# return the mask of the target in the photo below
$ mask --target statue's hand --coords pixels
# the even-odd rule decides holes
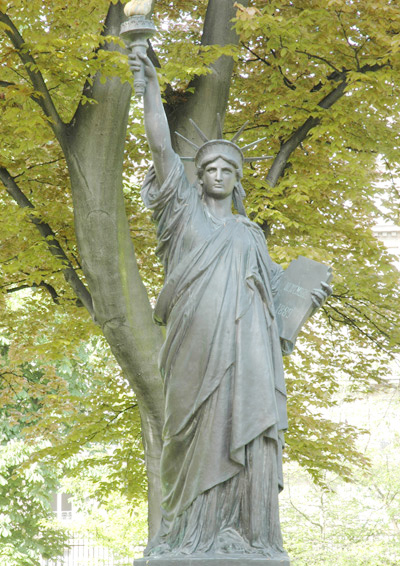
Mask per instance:
[[[331,287],[325,282],[321,282],[321,288],[314,289],[311,293],[312,301],[314,305],[316,310],[322,306],[326,301],[333,291]]]
[[[128,58],[129,66],[133,74],[134,73],[140,71],[143,66],[144,69],[144,74],[147,80],[157,80],[157,76],[155,68],[150,60],[147,55],[137,50],[134,49],[129,51]]]

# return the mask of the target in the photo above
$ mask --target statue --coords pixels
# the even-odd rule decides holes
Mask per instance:
[[[143,67],[146,85],[143,98],[146,133],[154,163],[145,179],[142,194],[145,205],[153,211],[158,240],[157,254],[162,260],[165,271],[165,283],[157,302],[154,315],[156,322],[166,326],[166,339],[160,354],[160,368],[165,386],[166,410],[161,463],[162,493],[162,522],[158,534],[149,544],[139,564],[186,564],[189,558],[201,564],[218,563],[289,565],[289,560],[283,548],[279,519],[278,494],[283,485],[282,464],[283,434],[287,427],[286,398],[282,356],[291,352],[293,345],[279,336],[273,299],[279,290],[283,269],[270,259],[262,230],[247,218],[242,200],[244,193],[240,182],[243,172],[244,154],[236,142],[220,139],[210,140],[195,126],[204,143],[196,151],[197,182],[193,187],[187,179],[180,157],[174,152],[154,67],[145,54],[136,52],[129,55],[131,69],[137,73]],[[329,285],[322,283],[311,295],[316,310],[331,292]],[[232,203],[238,213],[232,213]]]

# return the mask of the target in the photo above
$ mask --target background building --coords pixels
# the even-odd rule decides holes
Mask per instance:
[[[394,262],[397,268],[400,269],[400,227],[393,224],[388,224],[382,223],[374,227],[373,231],[377,239],[379,239],[386,247],[390,253],[398,257],[398,260]]]

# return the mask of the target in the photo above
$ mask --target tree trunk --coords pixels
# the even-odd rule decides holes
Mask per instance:
[[[234,64],[233,58],[226,56],[221,56],[211,67],[211,73],[195,78],[190,86],[195,88],[193,94],[189,95],[186,101],[171,111],[168,116],[170,124],[173,144],[176,151],[183,156],[192,154],[193,152],[184,141],[175,136],[175,130],[198,145],[200,141],[189,120],[190,118],[196,122],[211,140],[217,133],[217,114],[219,113],[223,122],[228,101],[231,78]],[[235,0],[209,0],[203,30],[201,45],[220,45],[237,44],[238,38],[231,21],[236,15]],[[193,181],[194,173],[193,165],[186,164],[186,172]],[[242,0],[241,4],[246,7],[249,0]]]
[[[131,87],[114,78],[103,85],[97,75],[90,95],[97,103],[80,106],[69,128],[67,161],[70,173],[75,215],[75,227],[83,268],[92,296],[96,323],[100,325],[112,351],[135,392],[140,410],[149,486],[149,525],[152,535],[157,528],[160,518],[160,481],[158,464],[162,447],[161,437],[164,409],[162,384],[157,365],[157,353],[162,344],[162,332],[152,322],[152,311],[145,288],[140,277],[125,211],[122,187],[122,174],[125,138],[131,94]],[[107,22],[107,33],[118,35],[123,12],[121,4],[111,6]]]
[[[75,228],[83,269],[92,295],[95,319],[100,326],[117,360],[135,392],[140,410],[149,486],[149,524],[150,536],[154,535],[160,520],[160,485],[159,462],[162,445],[161,435],[164,411],[163,389],[157,365],[158,352],[162,344],[162,333],[152,322],[152,310],[139,273],[124,206],[122,186],[122,171],[126,130],[131,94],[130,86],[114,78],[103,85],[97,75],[90,94],[97,104],[81,105],[69,127],[66,157],[70,173],[75,215]],[[195,81],[196,91],[179,111],[173,125],[185,132],[190,118],[199,121],[209,135],[213,134],[216,113],[224,114],[227,103],[233,60],[223,56],[214,64],[212,73]],[[210,0],[207,12],[202,44],[228,44],[237,40],[229,22],[235,13],[233,0]],[[118,35],[123,15],[122,4],[111,5],[106,23],[107,34]]]

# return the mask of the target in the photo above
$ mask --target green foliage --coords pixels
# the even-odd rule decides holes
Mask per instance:
[[[286,475],[286,489],[283,493],[281,506],[286,546],[295,564],[299,566],[351,566],[355,564],[365,566],[396,566],[400,561],[399,527],[400,501],[398,488],[400,480],[399,469],[399,432],[397,424],[399,401],[398,391],[393,388],[378,388],[367,400],[356,402],[342,408],[344,418],[356,411],[359,424],[370,429],[371,433],[359,439],[359,446],[368,456],[371,462],[371,468],[365,472],[355,471],[356,484],[345,484],[335,473],[325,472],[325,486],[323,490],[310,482],[302,470],[293,464],[289,465]]]
[[[363,392],[385,377],[390,361],[400,348],[399,279],[390,257],[372,235],[371,228],[381,215],[399,221],[399,195],[395,185],[399,170],[399,51],[400,11],[396,3],[383,0],[297,0],[289,3],[254,1],[248,9],[238,7],[236,23],[241,46],[201,46],[201,33],[207,2],[159,0],[154,14],[160,31],[154,42],[168,109],[173,115],[192,94],[194,77],[209,72],[208,65],[220,56],[232,55],[237,62],[225,124],[225,135],[235,132],[246,119],[250,120],[240,142],[244,144],[266,135],[253,154],[274,156],[309,123],[312,127],[290,155],[282,175],[274,186],[266,181],[271,162],[263,161],[245,170],[248,214],[266,230],[272,257],[285,266],[300,253],[334,267],[334,296],[300,337],[297,355],[287,361],[290,420],[287,455],[310,471],[316,481],[324,482],[325,468],[348,479],[354,463],[366,462],[354,446],[355,431],[351,426],[332,423],[323,410],[337,402],[338,379],[348,379],[352,396]],[[62,274],[63,262],[50,253],[28,214],[4,190],[0,194],[0,242],[1,334],[10,340],[0,373],[3,406],[10,418],[9,436],[40,437],[50,444],[39,456],[55,463],[85,447],[113,447],[108,451],[91,452],[83,461],[78,458],[69,473],[73,475],[101,464],[108,467],[107,481],[96,483],[96,497],[103,497],[120,488],[131,501],[145,494],[144,469],[139,434],[139,409],[101,337],[101,331],[83,309]],[[77,117],[77,107],[98,104],[89,88],[98,72],[104,82],[111,77],[130,80],[125,57],[114,49],[121,40],[102,36],[108,0],[1,2],[1,6],[24,37],[23,53],[33,56],[30,68],[41,72],[58,113],[69,128]],[[85,281],[75,235],[69,174],[64,155],[38,102],[44,94],[36,92],[27,70],[6,34],[11,28],[2,22],[0,113],[2,140],[0,166],[8,170],[35,208],[28,212],[51,226],[77,274]],[[149,161],[139,103],[131,106],[124,167],[124,197],[141,275],[153,300],[162,282],[161,268],[154,260],[155,231],[140,201],[139,188]],[[344,95],[328,108],[320,106],[343,82]]]
[[[135,396],[123,378],[103,340],[93,339],[91,343],[83,344],[69,357],[44,365],[24,363],[10,371],[10,362],[7,356],[8,346],[4,346],[4,370],[0,384],[2,419],[1,425],[6,439],[22,438],[33,443],[41,438],[47,445],[43,448],[37,447],[30,459],[37,462],[46,462],[56,468],[72,456],[91,449],[85,459],[78,459],[64,471],[67,476],[91,470],[93,466],[105,465],[109,472],[98,482],[96,495],[100,500],[113,490],[119,489],[131,500],[143,499],[146,492],[143,453],[140,435],[140,418]]]
[[[9,359],[11,345],[4,339],[0,387],[1,413],[0,428],[2,436],[0,480],[0,557],[7,558],[6,566],[24,566],[38,564],[39,557],[53,557],[62,551],[67,534],[53,519],[50,504],[51,495],[63,488],[73,495],[86,513],[86,525],[76,525],[77,529],[96,537],[99,542],[124,554],[132,545],[132,531],[136,531],[136,545],[143,544],[147,526],[143,518],[147,488],[145,479],[143,454],[140,435],[140,421],[135,397],[121,376],[118,368],[102,340],[92,339],[91,343],[83,344],[68,358],[45,364],[23,362],[19,365]],[[106,511],[106,515],[100,529],[100,519]],[[93,501],[100,506],[93,509]]]
[[[38,566],[40,557],[47,558],[57,557],[62,551],[66,536],[61,528],[53,526],[48,526],[47,521],[52,518],[50,504],[52,493],[56,490],[58,482],[57,469],[40,462],[32,463],[29,459],[37,446],[29,446],[21,440],[15,439],[0,445],[0,556],[2,564],[9,566]]]
[[[382,350],[379,359],[372,348],[367,349],[363,344],[356,340],[351,328],[338,330],[327,325],[324,319],[324,314],[320,314],[309,324],[301,336],[295,354],[286,359],[286,377],[288,392],[288,407],[290,418],[289,430],[286,436],[287,445],[286,454],[287,458],[298,462],[308,471],[316,482],[323,484],[326,470],[339,474],[344,480],[352,479],[355,464],[363,466],[369,462],[356,448],[356,439],[361,432],[352,424],[333,422],[326,412],[341,403],[355,399],[370,392],[374,382],[383,382],[391,373],[392,356]],[[348,383],[346,397],[339,396],[342,382]]]
[[[131,556],[130,564],[134,555],[139,555],[146,544],[147,536],[147,505],[145,501],[135,502],[130,501],[120,490],[110,491],[99,503],[98,494],[98,483],[103,482],[110,472],[109,468],[100,465],[92,468],[89,474],[84,470],[63,478],[61,485],[64,492],[69,494],[76,511],[76,518],[69,525],[69,533],[74,532],[81,535],[83,533],[103,547],[111,549],[119,556]],[[84,454],[81,459],[85,458]]]

